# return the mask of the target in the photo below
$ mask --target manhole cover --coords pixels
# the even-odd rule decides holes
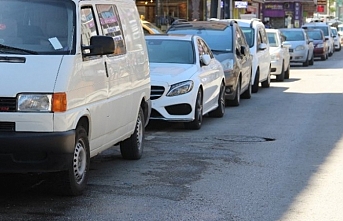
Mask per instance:
[[[262,137],[252,136],[232,135],[227,135],[229,136],[218,137],[214,138],[221,141],[232,142],[262,142],[275,141],[275,139],[271,138]]]

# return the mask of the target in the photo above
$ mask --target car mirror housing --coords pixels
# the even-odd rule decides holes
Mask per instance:
[[[211,59],[210,55],[206,54],[202,54],[200,59],[202,64],[206,65],[206,66],[210,64]]]
[[[263,43],[261,43],[258,48],[259,50],[263,50],[267,49],[267,44]]]

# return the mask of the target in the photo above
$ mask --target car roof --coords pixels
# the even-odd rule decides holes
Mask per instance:
[[[246,27],[251,27],[257,24],[262,25],[264,26],[262,22],[258,19],[235,19],[239,25],[239,26]]]
[[[206,29],[219,30],[223,30],[227,28],[227,27],[231,25],[232,24],[227,22],[221,21],[215,21],[211,20],[213,21],[198,21],[182,22],[174,24],[171,25],[168,30],[179,29],[183,29],[181,28],[187,29],[191,29],[189,28],[196,29]]]
[[[269,33],[277,33],[280,31],[277,29],[266,29],[266,32]]]
[[[300,28],[282,28],[278,30],[283,31],[299,31],[304,32],[304,29]]]
[[[329,25],[323,22],[309,22],[311,23],[307,23],[303,25],[302,26],[302,27],[315,26],[329,26]]]
[[[168,39],[179,40],[188,41],[192,41],[192,40],[195,35],[179,34],[157,34],[155,35],[146,35],[145,38],[148,39]]]

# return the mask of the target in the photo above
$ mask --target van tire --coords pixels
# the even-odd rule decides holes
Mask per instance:
[[[218,107],[214,110],[209,113],[209,116],[212,117],[220,118],[224,116],[225,112],[225,86],[223,82],[221,85],[221,86],[218,98]]]
[[[130,137],[120,143],[120,148],[121,154],[124,159],[131,160],[137,160],[141,158],[143,153],[144,134],[145,130],[144,115],[142,108],[140,107],[135,127],[134,132]]]
[[[252,93],[257,93],[259,89],[259,71],[257,71],[255,76],[254,83],[252,86]]]
[[[186,129],[198,130],[201,128],[203,119],[203,97],[202,92],[199,88],[197,95],[196,101],[195,103],[195,107],[194,120],[190,122],[185,122],[184,125]]]
[[[90,153],[89,142],[86,130],[81,125],[76,128],[75,140],[75,144],[72,162],[69,162],[69,167],[67,171],[60,172],[59,176],[60,186],[59,184],[60,190],[61,195],[73,196],[78,196],[82,194],[86,187],[88,179],[89,173],[90,157]]]

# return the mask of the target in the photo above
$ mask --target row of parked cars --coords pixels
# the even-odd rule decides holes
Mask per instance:
[[[336,28],[332,27],[325,23],[317,22],[308,23],[299,28],[267,29],[262,22],[256,19],[249,20],[241,19],[211,19],[207,21],[176,22],[165,32],[169,35],[159,35],[161,32],[146,36],[150,65],[152,110],[150,120],[162,120],[174,122],[184,122],[186,128],[193,129],[201,129],[202,118],[205,114],[216,117],[223,117],[225,110],[225,106],[239,106],[241,98],[250,100],[252,93],[258,92],[260,86],[264,88],[270,87],[271,75],[276,75],[276,81],[283,81],[290,78],[290,63],[300,63],[304,66],[313,65],[315,57],[319,57],[323,60],[327,59],[337,50],[341,50],[339,35]]]

